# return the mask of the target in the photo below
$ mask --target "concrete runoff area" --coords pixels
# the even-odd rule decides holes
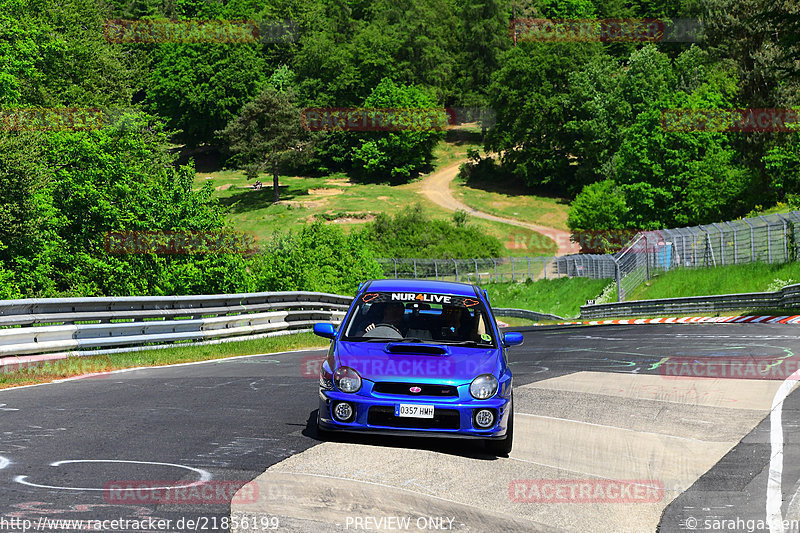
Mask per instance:
[[[611,373],[582,371],[515,387],[515,443],[510,458],[495,458],[483,454],[480,446],[461,439],[444,451],[422,443],[417,447],[384,437],[344,437],[317,445],[271,466],[257,480],[262,494],[255,503],[231,505],[232,516],[276,516],[292,531],[403,530],[424,531],[435,529],[431,519],[443,519],[442,529],[470,531],[554,531],[639,532],[656,530],[665,507],[719,461],[767,416],[780,381],[669,377],[659,375]],[[644,486],[657,485],[663,490],[657,499],[631,497],[626,504],[582,498],[564,486],[584,481],[598,485],[631,482]],[[539,499],[538,487],[562,486],[559,498]],[[281,486],[280,498],[269,497],[270,486]],[[529,489],[536,486],[535,498]]]

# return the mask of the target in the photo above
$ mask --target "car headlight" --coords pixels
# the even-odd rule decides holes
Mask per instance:
[[[475,398],[481,400],[491,398],[497,392],[498,386],[498,381],[492,374],[484,374],[475,378],[470,385],[470,394]]]
[[[346,393],[356,393],[361,387],[362,381],[360,376],[356,370],[347,366],[343,366],[338,368],[334,374],[334,383],[339,390]]]

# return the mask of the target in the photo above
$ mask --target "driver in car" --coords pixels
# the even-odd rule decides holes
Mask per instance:
[[[404,336],[405,336],[403,319],[405,308],[403,304],[399,302],[387,302],[383,308],[383,314],[381,319],[366,326],[364,332],[365,333],[369,332],[377,326],[384,324],[391,326],[399,331]]]

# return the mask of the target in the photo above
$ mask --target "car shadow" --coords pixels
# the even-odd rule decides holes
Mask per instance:
[[[336,442],[393,448],[425,450],[456,456],[480,460],[495,460],[499,458],[487,452],[483,442],[477,439],[425,437],[415,436],[402,437],[367,433],[328,432],[323,436],[319,435],[316,421],[318,409],[316,409],[310,413],[306,427],[301,433],[305,436],[321,442]]]

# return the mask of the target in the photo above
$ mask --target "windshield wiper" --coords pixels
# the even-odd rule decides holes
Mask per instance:
[[[492,343],[485,343],[472,340],[466,340],[464,341],[456,341],[452,342],[438,341],[438,343],[442,344],[460,346],[465,346],[488,347],[493,347]]]

